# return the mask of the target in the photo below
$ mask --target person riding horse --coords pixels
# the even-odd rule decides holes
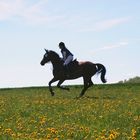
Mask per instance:
[[[74,66],[72,72],[71,70],[71,74],[67,77],[64,72],[62,59],[61,58],[56,52],[51,50],[46,50],[45,48],[45,53],[42,60],[41,61],[40,63],[43,67],[46,63],[50,62],[52,63],[53,69],[52,74],[53,72],[53,77],[49,82],[49,92],[50,90],[52,97],[55,94],[51,85],[54,82],[58,81],[57,86],[59,88],[63,89],[68,90],[68,88],[60,85],[66,80],[70,80],[75,79],[81,77],[83,77],[83,82],[84,86],[79,96],[80,97],[82,97],[85,93],[87,89],[93,85],[92,79],[91,79],[93,75],[101,73],[99,74],[101,74],[100,78],[103,83],[106,83],[105,74],[106,76],[106,69],[104,65],[99,63],[93,63],[89,61],[85,61],[79,62],[81,61],[76,61],[76,66],[72,65]]]
[[[70,74],[70,71],[68,65],[69,63],[73,61],[73,55],[66,47],[64,42],[60,42],[59,45],[60,50],[61,48],[62,57],[64,58],[62,58],[64,62],[63,64],[65,72],[66,72],[67,76],[71,75]]]

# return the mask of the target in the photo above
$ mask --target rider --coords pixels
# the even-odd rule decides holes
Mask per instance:
[[[64,63],[63,64],[65,68],[65,69],[69,74],[69,70],[68,65],[73,59],[73,54],[68,50],[63,42],[61,42],[59,43],[59,47],[61,50],[61,51],[63,57]]]

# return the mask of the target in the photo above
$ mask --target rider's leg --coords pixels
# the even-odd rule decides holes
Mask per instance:
[[[65,61],[64,64],[64,66],[69,64],[73,59],[73,56],[71,55],[69,55]]]
[[[66,72],[68,75],[69,77],[70,73],[70,70],[68,64],[73,60],[73,56],[71,55],[69,55],[65,61],[64,64],[64,68]]]

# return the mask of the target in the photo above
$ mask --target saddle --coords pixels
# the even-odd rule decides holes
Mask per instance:
[[[77,59],[75,59],[69,63],[68,66],[70,66],[70,67],[74,65],[78,65],[78,63]]]
[[[75,59],[66,66],[64,66],[64,71],[67,77],[74,75],[72,74],[75,73],[76,68],[78,65],[78,61]]]

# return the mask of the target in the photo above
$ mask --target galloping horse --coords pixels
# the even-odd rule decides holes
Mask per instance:
[[[94,63],[88,61],[82,62],[75,61],[70,63],[69,66],[70,70],[70,74],[69,77],[67,76],[63,65],[63,61],[56,52],[55,52],[51,50],[46,50],[45,48],[46,53],[45,53],[43,58],[40,64],[43,66],[44,65],[49,62],[51,62],[53,66],[53,76],[54,76],[50,82],[49,83],[49,89],[51,93],[52,96],[54,96],[54,93],[52,89],[51,84],[56,81],[59,81],[57,85],[57,87],[62,89],[69,90],[69,89],[60,85],[66,80],[75,79],[81,77],[83,77],[84,85],[84,87],[81,92],[79,96],[79,97],[83,96],[86,91],[89,87],[93,85],[93,83],[91,79],[91,77],[97,73],[101,73],[101,81],[104,83],[106,83],[105,75],[106,73],[106,69],[103,65],[98,63],[94,64]]]

